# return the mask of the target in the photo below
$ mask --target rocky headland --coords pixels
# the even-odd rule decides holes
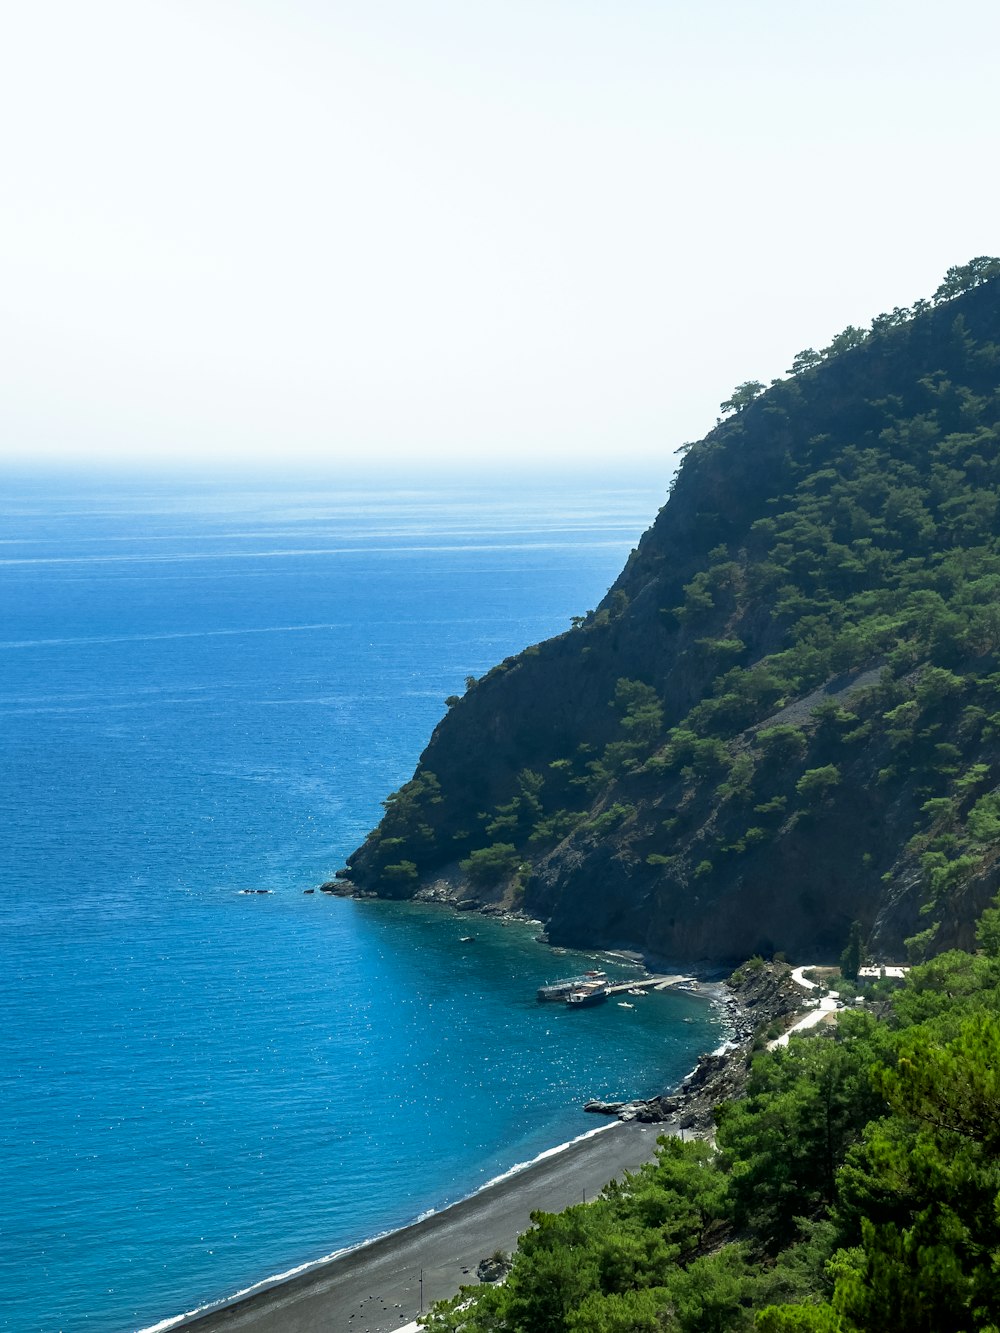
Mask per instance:
[[[753,954],[835,962],[857,922],[871,956],[895,961],[973,944],[976,919],[1000,886],[1000,796],[994,780],[1000,755],[1000,550],[1000,279],[992,276],[838,336],[825,352],[799,355],[788,378],[733,394],[729,415],[686,453],[669,498],[602,603],[566,632],[502,662],[449,703],[410,781],[387,799],[385,817],[339,873],[344,892],[448,900],[470,911],[522,911],[541,920],[555,945],[624,948],[694,966],[734,966]]]

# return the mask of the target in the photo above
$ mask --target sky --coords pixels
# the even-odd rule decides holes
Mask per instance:
[[[1000,46],[1000,6],[993,0],[492,0],[6,0],[0,21],[0,458],[32,462],[180,462],[418,466],[658,464],[714,425],[720,403],[741,380],[782,376],[798,349],[823,346],[840,328],[933,293],[948,266],[1000,251],[996,53]]]

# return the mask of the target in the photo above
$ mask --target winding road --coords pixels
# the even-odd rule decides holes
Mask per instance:
[[[817,1000],[816,1007],[811,1009],[787,1031],[767,1044],[768,1050],[786,1046],[791,1036],[816,1026],[821,1023],[834,1021],[829,1017],[844,1007],[837,991],[829,991]],[[807,991],[821,991],[825,989],[816,983],[807,979],[804,973],[816,965],[805,965],[792,970],[793,981]]]

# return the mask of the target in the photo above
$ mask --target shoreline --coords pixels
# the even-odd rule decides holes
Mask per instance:
[[[204,1333],[252,1329],[257,1333],[327,1333],[330,1328],[358,1333],[394,1333],[412,1323],[420,1314],[421,1280],[424,1312],[437,1300],[453,1297],[462,1285],[477,1284],[476,1265],[497,1250],[513,1251],[519,1236],[531,1226],[530,1214],[537,1210],[553,1212],[596,1196],[609,1181],[653,1158],[659,1134],[677,1131],[664,1124],[612,1121],[551,1149],[491,1181],[466,1198],[390,1232],[262,1282],[207,1309],[180,1314],[145,1327],[140,1333],[192,1328]]]
[[[204,1333],[250,1329],[257,1333],[326,1333],[332,1327],[352,1333],[401,1333],[436,1301],[453,1297],[463,1285],[477,1285],[476,1266],[497,1250],[513,1251],[521,1234],[530,1228],[533,1211],[556,1212],[597,1195],[609,1182],[653,1159],[660,1135],[701,1137],[708,1129],[704,1112],[706,1074],[712,1091],[719,1091],[719,1073],[732,1074],[743,1059],[741,1002],[723,982],[691,976],[678,990],[698,996],[724,1011],[728,1037],[711,1054],[703,1054],[673,1093],[600,1108],[609,1120],[516,1165],[461,1200],[419,1216],[414,1221],[261,1280],[226,1297],[145,1326],[136,1333],[197,1329]],[[526,924],[540,924],[519,914],[503,913]],[[650,966],[640,955],[628,955],[631,961]]]
[[[672,1095],[629,1103],[639,1114],[611,1115],[609,1120],[514,1166],[461,1200],[417,1217],[414,1221],[266,1278],[221,1299],[141,1327],[136,1333],[197,1329],[204,1333],[250,1329],[257,1333],[325,1333],[332,1327],[355,1333],[397,1333],[412,1326],[422,1309],[426,1312],[435,1301],[453,1297],[462,1285],[477,1284],[476,1265],[497,1250],[513,1251],[536,1210],[554,1212],[597,1195],[609,1181],[653,1159],[660,1135],[702,1136],[702,1116],[678,1114],[680,1103],[701,1101],[699,1084],[706,1064],[716,1071],[741,1059],[738,1014],[741,1005],[722,983],[694,980],[682,988],[725,1010],[730,1036],[711,1054],[702,1055]]]

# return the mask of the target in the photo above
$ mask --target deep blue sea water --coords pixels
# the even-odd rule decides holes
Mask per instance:
[[[334,899],[302,891],[330,875],[378,818],[380,800],[409,776],[448,695],[510,653],[560,630],[600,598],[662,501],[662,485],[602,484],[601,479],[399,485],[376,481],[77,478],[5,476],[0,494],[0,819],[0,929],[3,939],[0,1041],[0,1329],[122,1332],[185,1312],[443,1206],[547,1148],[594,1127],[579,1109],[585,1098],[649,1094],[677,1081],[719,1036],[720,1017],[701,1000],[670,995],[573,1014],[534,1002],[537,984],[581,966],[582,956],[553,957],[526,926],[475,921],[476,944],[461,946],[470,922],[446,910]]]

